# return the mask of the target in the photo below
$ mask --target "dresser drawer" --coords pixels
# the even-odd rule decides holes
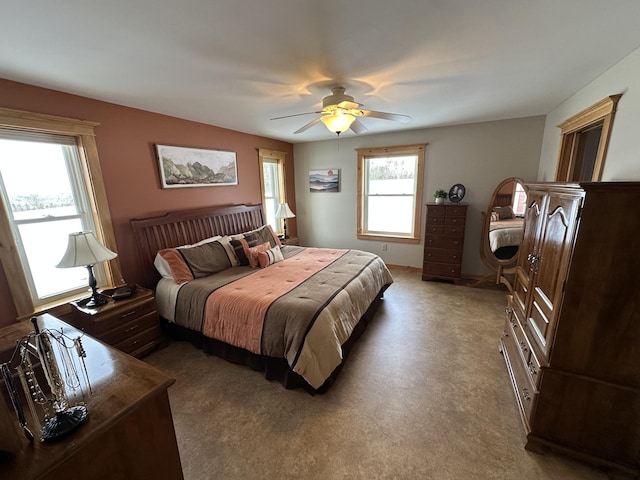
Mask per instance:
[[[439,205],[429,204],[431,205],[427,205],[427,216],[430,217],[444,217],[446,212],[446,207],[443,205]]]
[[[439,263],[445,263],[460,264],[461,260],[461,252],[457,250],[428,249],[425,249],[424,256],[424,263],[430,263],[434,262]]]
[[[425,238],[425,248],[436,248],[449,249],[462,250],[463,244],[463,237],[453,236],[433,236]]]
[[[427,226],[436,225],[440,225],[444,226],[445,224],[445,217],[443,216],[433,216],[429,215],[426,220],[426,222]]]
[[[127,338],[115,344],[114,347],[126,353],[134,355],[138,352],[146,349],[157,341],[161,334],[159,326],[157,322],[154,326],[145,330],[141,331],[135,335]]]
[[[452,226],[460,226],[464,227],[466,217],[456,217],[448,216],[448,214],[445,218],[445,225]]]
[[[527,376],[532,386],[536,389],[539,385],[540,369],[540,363],[535,353],[522,325],[522,320],[518,318],[516,310],[511,309],[507,309],[508,317],[508,325],[510,328],[509,332],[512,337],[517,348],[522,365],[523,370]]]
[[[121,323],[111,330],[96,336],[101,340],[111,345],[117,346],[117,344],[136,335],[140,332],[159,325],[159,320],[157,312],[154,310],[142,316],[128,317]]]
[[[531,416],[538,393],[525,369],[520,356],[519,347],[516,343],[515,339],[509,330],[508,324],[502,341],[503,349],[503,354],[508,367],[514,392],[524,420],[527,431],[530,431],[530,424]]]
[[[464,232],[464,225],[459,225],[455,226],[449,225],[445,225],[444,228],[444,232],[446,235],[455,236],[462,236]]]
[[[447,205],[446,208],[446,217],[466,217],[466,206],[451,205]]]
[[[460,278],[461,268],[459,264],[433,263],[426,263],[426,261],[423,265],[423,275],[428,275],[444,277],[451,278]]]
[[[124,324],[132,321],[157,310],[153,298],[133,305],[130,304],[122,308],[115,308],[107,313],[99,316],[93,321],[93,335],[102,339],[105,333]]]
[[[426,233],[430,235],[441,235],[445,233],[445,228],[446,228],[443,224],[437,225],[433,224],[431,225],[427,224],[426,229]]]

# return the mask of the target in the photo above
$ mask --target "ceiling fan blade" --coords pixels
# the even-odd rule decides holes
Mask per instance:
[[[351,124],[349,128],[355,133],[358,134],[366,133],[369,130],[357,119],[355,119]]]
[[[320,114],[323,112],[319,111],[314,111],[316,112],[308,112],[290,115],[283,116],[271,118],[270,120],[275,120],[289,118],[294,117],[307,115],[314,114]]]
[[[294,134],[297,134],[305,131],[314,125],[320,122],[322,117],[318,117],[312,121],[295,131]]]
[[[378,118],[387,120],[398,121],[404,123],[411,121],[411,117],[406,115],[397,114],[382,112],[366,110],[361,110],[363,116],[367,117]]]

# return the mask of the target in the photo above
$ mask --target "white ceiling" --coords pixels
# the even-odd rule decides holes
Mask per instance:
[[[277,121],[269,118],[318,110],[331,87],[341,85],[367,109],[411,115],[412,122],[404,124],[372,118],[361,119],[371,133],[546,114],[564,100],[640,46],[640,2],[636,0],[400,0],[115,0],[103,1],[71,0],[3,0],[0,17],[0,77],[294,143],[333,138],[321,123],[296,136],[292,132],[315,117],[311,115]]]

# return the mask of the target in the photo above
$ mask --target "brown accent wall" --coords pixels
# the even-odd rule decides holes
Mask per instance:
[[[256,204],[261,202],[258,147],[286,152],[287,201],[296,212],[295,202],[293,144],[162,115],[56,91],[0,79],[0,106],[9,108],[81,119],[101,123],[96,129],[96,140],[118,248],[118,252],[124,278],[128,282],[140,282],[136,248],[129,224],[130,219],[163,213],[167,211],[216,205],[237,204]],[[238,186],[173,189],[161,189],[158,167],[154,147],[154,143],[236,151],[238,164]],[[0,268],[0,327],[15,321],[16,314],[4,271]],[[293,220],[286,224],[291,235],[296,235],[297,223]]]

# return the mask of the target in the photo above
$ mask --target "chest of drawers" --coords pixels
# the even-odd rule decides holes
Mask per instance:
[[[166,342],[161,330],[153,292],[141,287],[137,287],[135,293],[129,298],[113,301],[96,308],[87,308],[83,306],[82,301],[72,302],[73,310],[72,314],[68,321],[88,334],[126,353],[140,357]]]
[[[437,204],[427,203],[427,209],[422,278],[423,280],[442,279],[458,282],[461,277],[461,269],[467,206],[463,204]]]

